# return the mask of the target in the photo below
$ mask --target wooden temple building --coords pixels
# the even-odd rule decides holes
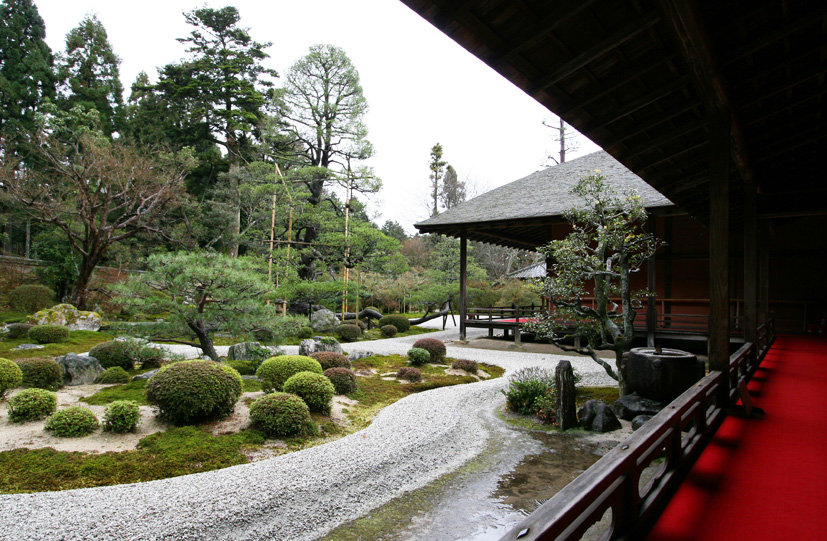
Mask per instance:
[[[683,253],[660,254],[648,273],[664,298],[704,298],[710,374],[506,535],[503,539],[578,539],[610,515],[599,539],[815,539],[827,537],[827,522],[819,496],[827,477],[823,454],[827,444],[827,415],[818,412],[806,426],[795,422],[796,412],[821,410],[817,397],[827,395],[826,350],[824,338],[774,334],[771,306],[783,331],[818,330],[827,297],[825,233],[827,229],[827,187],[823,163],[827,148],[827,9],[823,2],[776,0],[401,0],[415,12],[604,149],[607,154],[663,197],[663,204],[650,204],[658,237],[669,237]],[[518,206],[544,197],[542,192],[499,201],[503,212],[472,200],[460,219],[439,216],[420,225],[420,230],[460,237],[463,254],[468,239],[530,249],[559,234],[550,214],[532,215]],[[733,414],[736,403],[749,412],[753,400],[767,412],[761,420]],[[743,345],[733,352],[730,337],[741,333]],[[659,464],[653,476],[643,475],[652,464]]]

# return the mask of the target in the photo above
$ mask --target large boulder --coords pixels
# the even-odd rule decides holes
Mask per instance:
[[[251,353],[257,349],[263,348],[259,342],[243,342],[230,346],[228,350],[227,360],[253,360],[254,355]]]
[[[310,317],[310,326],[313,328],[314,332],[329,332],[334,330],[340,323],[339,318],[331,311],[327,309],[321,309],[312,313]]]
[[[28,318],[28,323],[39,325],[44,325],[48,324],[65,326],[71,331],[80,330],[97,331],[100,329],[102,321],[101,317],[98,313],[89,311],[81,311],[71,304],[60,304],[50,308],[42,310],[36,313]]]
[[[58,357],[55,360],[61,367],[63,371],[63,384],[71,386],[84,385],[94,383],[98,376],[105,371],[96,358],[84,355],[78,355],[74,353],[68,353],[67,355]]]
[[[299,347],[299,355],[309,356],[313,353],[326,351],[344,354],[343,350],[339,342],[335,339],[331,337],[314,337],[316,338],[302,340]]]
[[[616,415],[622,419],[631,420],[640,415],[656,415],[659,411],[665,407],[665,404],[640,396],[636,392],[619,398],[613,405],[613,410]]]
[[[600,400],[590,400],[580,408],[578,415],[581,423],[586,430],[602,433],[613,431],[622,428],[621,424],[610,407]]]

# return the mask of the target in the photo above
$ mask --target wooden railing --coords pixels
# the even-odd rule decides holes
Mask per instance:
[[[727,408],[737,398],[731,391],[729,404],[719,404],[721,384],[737,390],[733,383],[748,377],[749,363],[755,345],[747,343],[730,357],[728,373],[713,371],[676,399],[617,447],[602,458],[505,535],[502,540],[576,540],[585,536],[609,540],[620,539],[642,539],[654,524],[657,518],[725,417]]]

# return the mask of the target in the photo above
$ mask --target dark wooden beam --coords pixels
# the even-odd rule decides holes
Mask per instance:
[[[743,249],[744,297],[744,337],[746,342],[757,344],[758,308],[757,288],[758,282],[758,239],[757,192],[754,180],[748,180],[744,185],[744,245]],[[755,349],[750,353],[750,366],[754,366],[756,358]]]
[[[709,210],[710,214],[709,225],[710,258],[709,263],[710,280],[709,359],[709,369],[728,373],[729,359],[729,339],[730,331],[729,308],[730,295],[729,288],[729,237],[730,233],[729,174],[731,130],[729,113],[722,111],[717,111],[712,114],[710,136],[711,148],[710,159]],[[727,404],[729,393],[728,385],[722,385],[721,392],[718,396],[719,404]]]
[[[659,5],[665,15],[666,20],[676,39],[685,61],[693,75],[710,112],[717,111],[726,111],[730,117],[733,158],[743,178],[754,178],[754,172],[747,145],[738,116],[731,99],[727,83],[720,67],[718,59],[699,9],[695,0],[660,0]]]
[[[536,98],[547,88],[598,58],[602,56],[656,24],[660,19],[657,13],[653,11],[640,17],[612,34],[601,40],[563,64],[554,71],[540,78],[528,87],[527,93]]]
[[[466,328],[465,324],[467,311],[467,291],[466,287],[467,277],[467,238],[465,234],[460,237],[460,322],[459,339],[463,342],[466,338]]]
[[[757,38],[743,45],[727,56],[723,63],[724,65],[728,66],[745,57],[754,53],[763,48],[797,35],[809,27],[823,25],[827,16],[827,10],[822,8],[811,14],[771,32],[763,33]],[[821,33],[821,28],[815,30],[816,33]]]
[[[630,130],[623,130],[613,137],[606,137],[601,140],[605,149],[609,149],[614,148],[631,138],[653,129],[697,108],[698,104],[687,100],[686,105],[671,111],[667,114],[653,116],[650,123],[642,122],[636,129]]]

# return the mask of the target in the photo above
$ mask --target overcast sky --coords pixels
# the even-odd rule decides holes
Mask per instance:
[[[265,64],[282,74],[314,44],[332,44],[344,49],[359,72],[370,111],[365,119],[376,154],[369,162],[383,182],[383,190],[367,201],[380,226],[388,218],[399,222],[410,233],[416,232],[412,224],[427,218],[428,168],[430,150],[437,141],[443,145],[445,160],[456,168],[460,180],[466,180],[478,191],[486,191],[537,171],[555,147],[551,130],[542,125],[543,119],[556,119],[546,109],[396,0],[237,0],[233,2],[211,2],[206,5],[217,9],[231,4],[239,9],[242,24],[258,42],[272,42]],[[121,77],[126,93],[141,70],[156,78],[157,68],[185,57],[184,47],[174,39],[190,34],[182,13],[205,5],[196,1],[148,0],[139,3],[108,0],[33,0],[46,24],[47,41],[55,53],[64,49],[66,35],[87,13],[96,15],[103,24],[116,53],[122,60]],[[579,149],[568,156],[573,157],[596,151],[598,147],[580,135]]]

